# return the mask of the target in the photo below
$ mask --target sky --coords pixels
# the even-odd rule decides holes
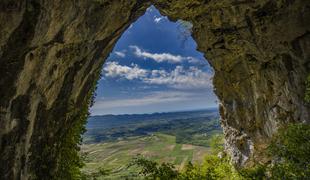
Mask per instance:
[[[91,115],[120,114],[139,114],[159,112],[165,112],[191,110],[212,108],[218,106],[217,98],[213,91],[212,79],[213,75],[213,70],[208,63],[202,54],[196,50],[197,45],[190,35],[191,29],[191,24],[183,21],[173,22],[169,21],[167,17],[161,16],[159,12],[153,6],[147,9],[146,13],[130,26],[121,37],[103,66],[102,71],[102,77],[99,81],[94,106],[90,108]]]

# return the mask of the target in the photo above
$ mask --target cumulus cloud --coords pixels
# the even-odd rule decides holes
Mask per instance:
[[[133,46],[133,45],[129,47],[134,50],[134,54],[138,57],[146,59],[152,59],[159,63],[162,62],[176,63],[180,63],[184,60],[188,60],[188,61],[193,63],[198,61],[200,60],[193,57],[184,57],[180,55],[175,55],[168,53],[151,53],[143,50],[137,46]]]
[[[114,53],[119,57],[123,58],[127,56],[126,55],[125,52],[119,51],[115,51]]]
[[[212,79],[213,75],[207,72],[202,71],[202,70],[192,66],[188,69],[184,69],[184,67],[182,66],[177,66],[175,69],[170,72],[164,71],[152,71],[152,76],[145,79],[144,80],[146,83],[160,85],[168,85],[175,88],[180,89],[201,88],[211,88],[212,86]]]
[[[148,72],[147,71],[147,70],[139,68],[138,65],[134,64],[133,63],[131,67],[129,66],[123,66],[118,64],[120,63],[116,62],[108,62],[104,68],[103,67],[104,75],[104,76],[109,77],[119,77],[124,78],[130,80],[146,77]]]
[[[133,64],[129,66],[120,65],[120,64],[116,62],[108,62],[104,68],[104,76],[109,77],[117,77],[126,79],[131,80],[135,79],[147,84],[158,85],[164,85],[178,89],[205,88],[212,88],[212,80],[213,74],[209,72],[205,72],[197,67],[191,66],[185,69],[183,66],[176,66],[176,68],[170,71],[162,70],[149,70],[140,68],[137,64]]]

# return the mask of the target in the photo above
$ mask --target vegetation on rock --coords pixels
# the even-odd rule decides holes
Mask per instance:
[[[87,119],[89,115],[89,107],[93,105],[94,100],[95,96],[95,91],[97,87],[97,80],[100,79],[101,74],[100,73],[100,69],[98,69],[95,79],[96,79],[91,86],[91,88],[85,97],[84,105],[79,109],[75,109],[73,105],[72,106],[67,114],[66,119],[72,122],[71,126],[63,137],[61,137],[60,143],[61,145],[59,149],[59,161],[57,174],[53,175],[58,179],[81,179],[83,175],[81,172],[81,168],[83,167],[84,163],[80,154],[80,146],[82,142],[82,136],[86,131],[85,124],[86,126]]]
[[[141,157],[133,161],[135,165],[140,166],[142,169],[140,173],[147,179],[161,180],[170,179],[186,180],[203,179],[211,179],[209,180],[218,179],[251,179],[255,180],[266,179],[307,179],[310,175],[310,125],[304,124],[291,124],[280,129],[278,134],[274,138],[268,149],[271,156],[274,157],[274,161],[267,165],[260,165],[258,164],[254,167],[237,171],[230,163],[229,157],[217,150],[219,146],[218,142],[218,138],[212,138],[213,140],[212,147],[216,147],[215,148],[212,154],[206,156],[202,164],[196,164],[188,163],[184,169],[184,170],[178,172],[174,170],[174,166],[166,163],[160,165],[156,163]]]
[[[306,179],[310,177],[310,125],[306,124],[291,124],[286,127],[280,129],[278,135],[274,139],[269,148],[271,153],[272,157],[276,158],[276,161],[273,166],[270,167],[270,172],[274,179]]]

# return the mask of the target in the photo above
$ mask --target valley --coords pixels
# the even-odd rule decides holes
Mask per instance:
[[[137,167],[129,167],[132,160],[138,156],[142,156],[160,163],[166,162],[174,165],[180,171],[188,162],[201,163],[204,156],[208,154],[210,150],[210,141],[213,135],[221,135],[221,128],[219,122],[219,115],[216,109],[183,112],[160,113],[137,115],[110,115],[90,117],[87,126],[87,131],[84,135],[84,141],[81,147],[81,152],[84,159],[85,166],[82,170],[83,174],[89,179],[93,178],[100,179],[139,179]]]

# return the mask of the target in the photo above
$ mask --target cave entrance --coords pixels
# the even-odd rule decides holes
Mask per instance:
[[[91,114],[87,126],[87,131],[84,136],[84,144],[81,151],[86,155],[87,161],[83,171],[90,176],[95,175],[104,169],[109,178],[120,178],[120,175],[135,173],[135,169],[121,168],[139,153],[148,158],[152,158],[158,162],[165,162],[172,163],[181,169],[187,161],[196,162],[201,162],[209,147],[209,141],[214,134],[223,134],[219,122],[218,103],[217,98],[213,91],[212,78],[214,73],[212,68],[202,54],[196,50],[196,44],[191,35],[192,27],[191,23],[184,21],[170,22],[167,17],[161,15],[155,7],[151,6],[143,15],[124,32],[103,66],[101,79],[99,81],[94,105],[90,110]],[[123,169],[120,171],[114,171],[113,169]]]
[[[92,93],[93,85],[96,81],[103,62],[124,30],[153,3],[163,13],[173,19],[186,19],[194,24],[193,35],[201,51],[205,53],[215,70],[214,83],[216,93],[221,101],[220,106],[221,118],[227,147],[226,151],[231,157],[232,163],[239,167],[251,166],[256,162],[264,164],[271,159],[264,153],[273,136],[282,125],[291,122],[309,122],[309,105],[304,99],[307,76],[309,72],[309,1],[298,0],[294,1],[228,1],[222,0],[200,1],[196,0],[186,1],[179,0],[167,1],[160,0],[152,1],[123,0],[119,1],[98,0],[82,1],[68,1],[60,4],[55,1],[28,1],[24,3],[4,0],[0,2],[0,32],[1,36],[0,51],[0,98],[0,127],[0,165],[0,179],[74,179],[79,166],[77,146]],[[150,67],[142,65],[137,66],[120,62],[109,63],[105,65],[126,66],[123,70],[149,68],[141,82],[159,82],[157,78],[150,79]],[[177,55],[174,51],[159,51],[136,44],[132,44],[132,49],[147,56],[166,53]],[[145,62],[149,62],[152,58],[146,58]],[[163,22],[160,17],[157,22]],[[149,40],[148,35],[144,40]],[[153,74],[159,73],[164,71],[158,71]],[[169,68],[173,70],[172,64]]]

